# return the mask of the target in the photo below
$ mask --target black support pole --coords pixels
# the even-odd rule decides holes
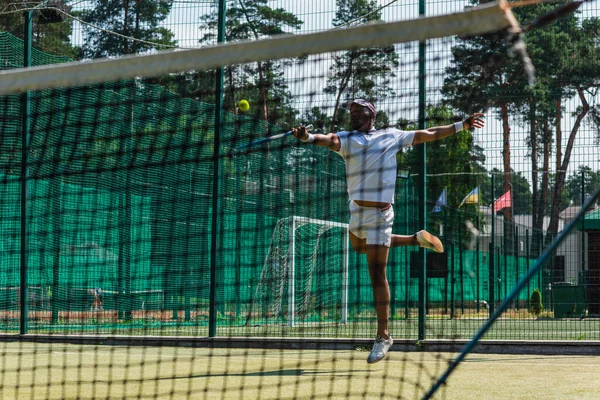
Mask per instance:
[[[21,172],[20,243],[20,334],[28,334],[28,232],[29,180],[29,168],[28,159],[30,147],[31,105],[31,99],[30,92],[25,92],[22,96],[22,121]],[[32,39],[33,11],[31,10],[24,13],[24,52],[23,57],[24,63],[23,68],[31,67],[32,47]]]
[[[214,133],[213,168],[213,187],[212,210],[212,220],[211,225],[212,229],[210,255],[210,282],[209,305],[209,337],[216,337],[216,313],[217,299],[216,295],[217,287],[217,269],[219,265],[219,255],[220,221],[219,215],[220,205],[220,145],[221,131],[223,120],[223,99],[224,67],[217,68]],[[225,40],[225,22],[226,0],[219,0],[217,43],[223,43]]]
[[[419,250],[422,267],[419,272],[419,289],[418,293],[419,303],[418,340],[424,340],[426,337],[426,326],[425,322],[426,318],[427,302],[427,276],[425,252],[422,248]],[[426,144],[424,143],[417,146],[420,173],[419,174],[419,203],[418,210],[419,224],[422,230],[426,228],[426,186],[427,182],[426,175]],[[426,70],[425,66],[426,58],[426,42],[419,42],[419,103],[418,124],[420,129],[426,129]],[[419,0],[419,16],[425,16],[425,0]]]

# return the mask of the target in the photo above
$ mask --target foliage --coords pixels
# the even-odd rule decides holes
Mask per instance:
[[[531,295],[530,302],[530,310],[528,311],[534,315],[539,316],[542,312],[544,309],[542,302],[542,300],[541,293],[539,289],[534,289]]]
[[[77,53],[77,49],[71,44],[70,37],[73,31],[72,18],[59,23],[45,24],[38,23],[38,14],[34,13],[33,20],[33,28],[32,43],[33,47],[41,51],[70,58],[74,58]],[[23,4],[9,0],[0,0],[0,10],[7,13],[0,16],[0,30],[6,31],[19,38],[23,39],[24,33],[24,19],[23,12],[11,12],[23,7]]]
[[[523,176],[521,172],[517,172],[511,169],[511,181],[512,189],[513,209],[515,215],[531,215],[531,200],[532,196],[531,189],[529,182],[525,176]],[[485,179],[487,184],[482,185],[481,192],[484,204],[490,204],[505,193],[503,182],[501,178],[495,178],[493,192],[493,197],[490,191],[491,184],[489,179]],[[496,168],[494,168],[489,172],[497,177],[502,177],[502,172]]]
[[[333,64],[330,68],[330,74],[323,92],[335,96],[335,110],[329,130],[333,132],[345,125],[342,117],[348,113],[343,111],[338,116],[338,111],[345,101],[357,98],[364,98],[374,103],[395,94],[390,85],[390,78],[395,76],[395,70],[398,66],[398,56],[393,46],[387,46],[347,51],[333,57]],[[376,2],[372,0],[337,0],[337,8],[336,15],[332,23],[336,27],[346,26],[350,23],[367,23],[375,21],[381,21],[381,11],[376,11],[378,7]],[[386,122],[376,121],[376,125],[385,126]]]
[[[535,232],[541,232],[545,211],[550,203],[551,222],[548,229],[549,237],[555,235],[558,228],[559,213],[564,202],[563,193],[566,173],[568,169],[572,147],[581,122],[588,112],[584,91],[599,84],[597,70],[599,49],[600,23],[599,18],[580,19],[576,13],[557,20],[541,29],[526,31],[525,40],[528,52],[536,68],[536,85],[530,88],[520,57],[509,58],[511,44],[505,40],[506,32],[502,32],[462,39],[452,49],[454,61],[446,71],[447,75],[442,91],[447,102],[460,111],[469,113],[478,110],[492,109],[502,117],[505,148],[503,154],[505,180],[511,177],[510,142],[510,122],[515,119],[521,124],[529,127],[529,136],[526,143],[530,151],[532,191],[531,203]],[[560,130],[563,111],[562,101],[572,98],[576,93],[582,105],[568,131],[570,135],[567,141],[557,134]],[[526,24],[539,16],[556,8],[557,4],[543,4],[530,7],[514,8],[513,12],[521,24]],[[565,148],[563,159],[551,160],[558,139]],[[551,165],[558,165],[561,172],[555,176],[553,190],[549,190]],[[473,6],[489,1],[471,0]],[[541,242],[538,238],[534,238],[533,243]],[[510,115],[517,116],[511,120]]]
[[[283,66],[292,64],[294,60],[279,60],[225,67],[224,109],[236,113],[239,99],[247,99],[252,107],[249,114],[274,124],[285,125],[294,125],[297,112],[291,105],[291,95],[286,81],[283,75]],[[225,37],[226,41],[255,40],[285,33],[290,29],[299,29],[303,22],[293,14],[281,8],[274,9],[268,6],[268,0],[253,0],[241,2],[234,0],[227,3]],[[195,72],[179,77],[179,83],[189,84],[190,88],[177,90],[180,94],[191,93],[213,93],[216,81],[214,71],[208,72]],[[200,29],[206,33],[199,41],[204,44],[215,44],[219,17],[216,10],[209,14],[202,16]],[[215,102],[207,98],[203,101]]]
[[[443,189],[447,187],[447,194],[448,208],[457,208],[464,196],[479,184],[484,168],[480,163],[482,159],[476,156],[479,152],[470,132],[463,131],[442,140],[434,141],[427,144],[427,157],[428,191],[427,196],[432,202],[436,201]],[[441,105],[437,106],[429,105],[426,110],[427,119],[430,126],[447,125],[452,123],[456,120],[452,108]],[[412,171],[418,171],[419,162],[417,158],[417,153],[415,149],[408,149],[407,151],[398,155],[398,161],[400,165],[409,166]],[[415,129],[414,125],[400,119],[397,125],[409,129]]]
[[[173,33],[168,29],[160,26],[170,13],[173,0],[146,0],[142,1],[128,0],[91,0],[88,8],[81,12],[80,17],[86,22],[103,29],[117,33],[123,36],[117,36],[87,25],[83,27],[85,34],[84,44],[80,52],[80,57],[87,58],[107,57],[146,52],[150,50],[161,50],[165,48],[157,44],[171,46],[175,45]],[[137,39],[133,41],[130,37]]]
[[[326,115],[320,108],[315,106],[310,109],[305,111],[300,118],[300,122],[305,125],[312,124],[314,127],[314,132],[321,133],[326,133],[330,125],[331,118]]]
[[[600,144],[600,104],[596,104],[590,108],[589,119],[585,121],[587,125],[594,131],[595,135],[595,143],[596,145]],[[595,97],[598,91],[594,91],[594,99]]]
[[[588,166],[584,165],[580,165],[577,170],[577,173],[570,175],[567,179],[565,189],[566,187],[566,198],[574,205],[582,205],[582,175],[583,177],[584,195],[584,199],[590,194],[600,185],[600,171],[595,172]]]

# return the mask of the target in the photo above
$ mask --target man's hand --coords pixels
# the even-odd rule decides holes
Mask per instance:
[[[484,126],[483,113],[476,113],[471,116],[463,120],[463,126],[465,130],[469,130],[471,128],[483,128]]]
[[[308,132],[304,126],[300,126],[292,129],[293,135],[296,138],[302,140],[306,140],[308,137]]]

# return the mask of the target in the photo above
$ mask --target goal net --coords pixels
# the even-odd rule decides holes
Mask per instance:
[[[247,320],[247,324],[272,323],[285,323],[292,328],[298,323],[340,322],[347,323],[348,310],[348,224],[296,216],[280,219],[276,224],[250,307]]]

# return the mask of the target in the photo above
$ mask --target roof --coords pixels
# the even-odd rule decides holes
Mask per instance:
[[[560,212],[559,217],[564,220],[570,220],[577,216],[581,209],[581,206],[577,205],[578,206],[570,206],[566,208],[562,211]]]
[[[586,215],[583,221],[578,221],[577,225],[577,229],[585,231],[594,230],[600,230],[600,209],[598,209]]]

